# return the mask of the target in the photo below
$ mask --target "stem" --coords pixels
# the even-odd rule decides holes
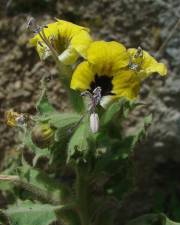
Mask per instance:
[[[84,171],[84,168],[78,168],[77,166],[76,173],[76,194],[78,207],[79,211],[79,215],[81,220],[81,225],[90,225],[89,212],[88,206],[89,202],[88,203],[89,198],[88,183],[88,179],[87,175]]]
[[[177,29],[180,24],[180,19],[178,19],[172,29],[173,30],[170,30],[169,34],[165,40],[160,47],[156,54],[157,57],[160,56],[163,52],[167,44],[174,34],[175,33]]]

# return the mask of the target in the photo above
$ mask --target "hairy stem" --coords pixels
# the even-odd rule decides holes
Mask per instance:
[[[87,177],[85,172],[84,172],[83,168],[77,168],[76,171],[76,194],[79,213],[81,221],[81,225],[90,225],[90,219],[88,206],[89,204],[89,199],[88,182],[88,177]]]

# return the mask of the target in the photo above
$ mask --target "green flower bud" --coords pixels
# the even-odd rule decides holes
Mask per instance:
[[[35,145],[40,148],[46,148],[48,147],[53,143],[55,130],[54,129],[50,127],[48,123],[41,123],[34,126],[32,130],[31,135],[32,140]]]

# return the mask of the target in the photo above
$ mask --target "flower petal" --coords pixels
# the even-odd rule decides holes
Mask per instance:
[[[82,30],[87,31],[85,32],[89,32],[89,29],[75,24],[67,21],[57,19],[58,31],[62,38],[63,37],[67,39],[69,39],[69,41]]]
[[[110,42],[100,41],[94,41],[90,46],[87,53],[87,60],[92,64],[93,68],[94,71],[99,75],[104,75],[111,76],[115,73],[120,69],[127,66],[129,62],[129,57],[127,53],[126,49],[123,45],[119,43],[114,41]]]
[[[58,57],[61,62],[66,65],[70,65],[76,62],[77,58],[78,58],[78,54],[75,49],[68,47],[70,48],[68,48],[63,52],[58,56],[60,57]]]
[[[100,105],[104,108],[106,109],[117,97],[114,95],[105,95],[107,96],[103,96],[100,102]]]
[[[82,57],[86,58],[87,54],[87,50],[92,41],[92,40],[88,32],[84,30],[81,30],[78,34],[73,37],[70,43],[70,44]]]
[[[155,58],[154,58],[147,52],[143,50],[143,55],[142,64],[140,68],[140,72],[144,72],[144,77],[142,78],[145,78],[152,74],[153,73],[157,72],[158,73],[162,76],[166,75],[167,73],[167,67],[162,63],[158,63]],[[134,54],[135,54],[137,50],[132,48],[133,49],[128,49],[128,51],[130,55],[130,56],[134,56]]]
[[[78,66],[75,70],[72,76],[71,85],[70,85],[72,89],[77,90],[83,91],[86,90],[90,89],[90,85],[91,83],[94,79],[95,75],[91,69],[91,68],[88,62],[86,61],[78,65]]]
[[[140,81],[137,75],[134,71],[130,70],[122,70],[118,75],[114,76],[112,82],[113,85],[113,89],[112,93],[113,93],[118,97],[125,97],[129,99],[133,99],[137,97],[139,92],[140,86]]]

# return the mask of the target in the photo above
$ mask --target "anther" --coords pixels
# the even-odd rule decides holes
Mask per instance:
[[[134,58],[143,57],[143,49],[139,46],[137,49],[136,54],[135,52]]]
[[[36,20],[32,17],[28,20],[27,25],[27,29],[31,30],[33,33],[39,33],[42,29],[44,27],[39,26],[36,22]]]

